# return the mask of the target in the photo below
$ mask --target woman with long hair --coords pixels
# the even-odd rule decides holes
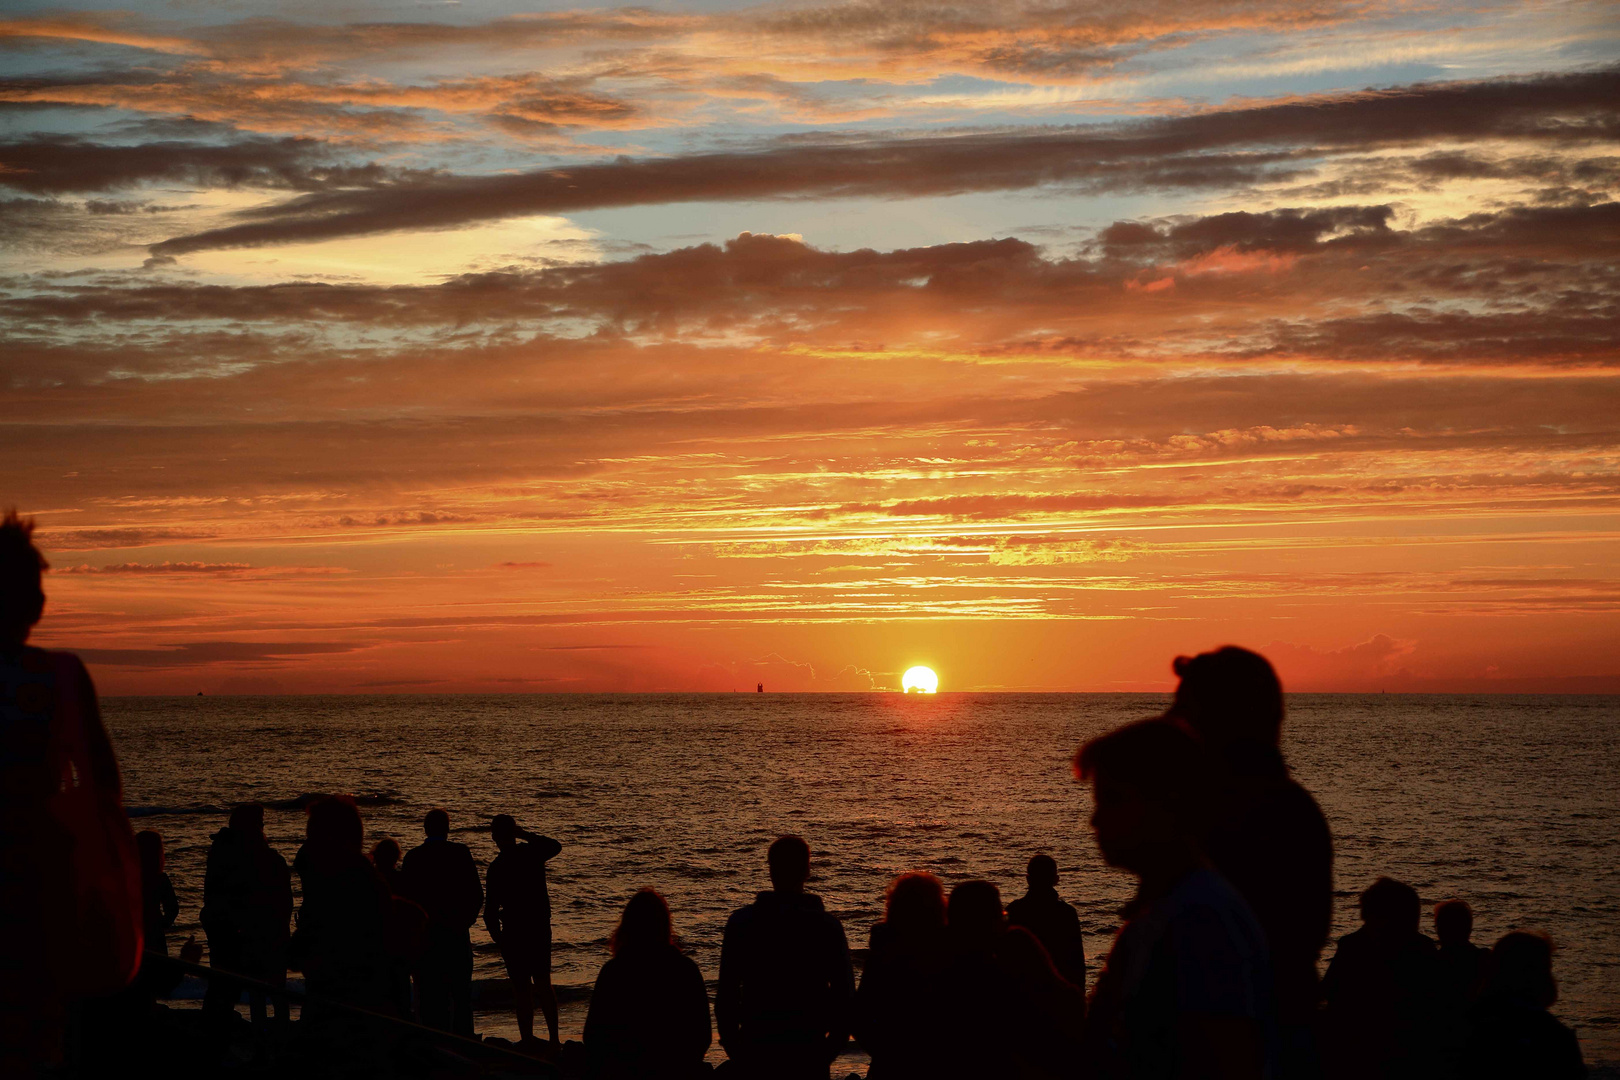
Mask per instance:
[[[598,973],[583,1033],[590,1076],[602,1080],[645,1077],[687,1078],[708,1071],[703,1059],[712,1039],[708,996],[700,970],[676,945],[668,907],[660,894],[648,887],[632,895],[610,940],[611,957]]]
[[[884,920],[872,927],[867,960],[855,1001],[855,1034],[873,1060],[869,1076],[886,1080],[946,1075],[949,1059],[961,1033],[952,1033],[942,990],[948,965],[946,898],[940,880],[927,872],[911,872],[898,876],[887,891]]]

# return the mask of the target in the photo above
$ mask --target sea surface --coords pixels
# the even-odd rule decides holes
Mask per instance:
[[[426,809],[447,808],[454,832],[485,866],[495,852],[484,825],[497,812],[561,841],[564,852],[550,864],[563,1038],[579,1038],[591,983],[622,905],[635,888],[654,886],[668,898],[680,936],[713,985],[725,918],[767,885],[764,849],[779,833],[801,833],[813,849],[813,889],[841,920],[859,961],[889,879],[903,871],[928,868],[949,883],[985,877],[1009,900],[1021,894],[1026,858],[1047,851],[1060,863],[1060,891],[1081,910],[1094,979],[1132,883],[1100,862],[1087,826],[1089,794],[1070,777],[1069,758],[1088,737],[1163,709],[1163,696],[1090,694],[788,695],[770,694],[122,698],[103,701],[136,827],[162,832],[182,909],[171,948],[197,928],[207,842],[235,801],[265,801],[270,841],[290,859],[303,837],[302,795],[341,791],[360,797],[370,843],[386,834],[413,847]],[[1335,833],[1336,936],[1356,928],[1355,896],[1382,873],[1411,883],[1427,904],[1457,896],[1476,911],[1475,942],[1488,945],[1511,928],[1539,928],[1556,940],[1561,999],[1553,1011],[1579,1032],[1588,1064],[1620,1061],[1620,697],[1443,695],[1292,695],[1284,747],[1296,777],[1317,797]],[[477,980],[501,980],[500,958],[480,926],[474,929]],[[481,1010],[480,1032],[516,1037],[509,1012]],[[855,1055],[836,1074],[865,1069]]]

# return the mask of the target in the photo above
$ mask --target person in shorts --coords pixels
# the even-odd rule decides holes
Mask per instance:
[[[546,879],[546,863],[562,850],[557,840],[523,831],[510,815],[501,814],[491,819],[491,835],[500,852],[490,865],[486,877],[484,917],[489,934],[500,949],[513,990],[515,1011],[522,1044],[533,1044],[534,1003],[537,996],[546,1020],[552,1049],[559,1047],[557,998],[551,982],[551,911]]]

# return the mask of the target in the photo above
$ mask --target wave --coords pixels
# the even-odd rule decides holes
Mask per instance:
[[[187,804],[179,805],[136,806],[126,807],[127,817],[134,818],[206,815],[226,815],[231,811],[229,807],[212,804]],[[315,801],[330,793],[305,792],[291,798],[275,800],[258,800],[266,810],[285,811],[302,811]],[[364,807],[388,806],[401,804],[404,800],[394,790],[352,796],[357,806]]]

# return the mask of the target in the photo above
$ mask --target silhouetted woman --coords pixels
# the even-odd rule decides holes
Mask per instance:
[[[303,898],[291,944],[293,964],[305,972],[307,988],[312,995],[368,1008],[386,1008],[390,1001],[390,966],[386,950],[385,927],[392,896],[385,881],[362,851],[363,825],[354,801],[346,796],[334,796],[318,799],[309,806],[305,842],[295,858],[294,868],[302,880]]]
[[[48,564],[31,539],[34,524],[9,511],[0,522],[0,910],[5,922],[0,949],[0,1075],[26,1075],[60,1064],[68,1006],[76,999],[119,991],[132,981],[141,960],[142,912],[139,860],[123,805],[118,765],[100,718],[94,687],[82,663],[72,653],[44,651],[25,644],[46,605],[41,576]]]
[[[998,889],[988,881],[967,881],[953,888],[948,905],[948,934],[951,958],[945,981],[951,998],[946,1011],[956,1036],[944,1076],[970,1078],[995,1077],[1044,1078],[1071,1074],[1085,1012],[1084,993],[1059,975],[1044,947],[1025,927],[1008,927]]]
[[[871,929],[867,959],[855,1001],[855,1035],[872,1060],[869,1076],[873,1080],[901,1080],[942,1075],[953,1037],[945,1012],[942,982],[947,964],[945,895],[938,879],[926,872],[911,872],[895,878],[886,896],[885,918]]]
[[[1520,930],[1503,936],[1491,950],[1489,984],[1469,1015],[1469,1034],[1458,1075],[1485,1080],[1532,1077],[1554,1080],[1577,1080],[1587,1074],[1576,1036],[1547,1011],[1557,998],[1557,986],[1551,970],[1552,946],[1548,937]]]
[[[611,1080],[652,1077],[684,1078],[708,1071],[703,1060],[712,1038],[707,991],[699,968],[675,946],[668,907],[659,893],[645,888],[631,897],[610,940],[612,956],[601,968],[593,990],[583,1033],[590,1077]]]

